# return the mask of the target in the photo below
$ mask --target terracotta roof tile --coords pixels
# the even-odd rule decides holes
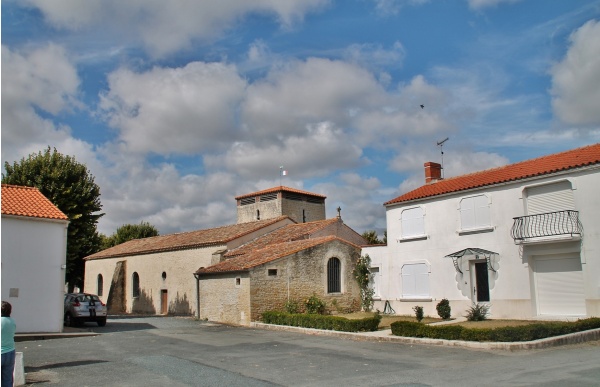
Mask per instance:
[[[356,246],[349,242],[334,236],[323,236],[325,237],[314,238],[269,245],[262,249],[255,250],[241,256],[226,260],[214,265],[204,268],[200,268],[196,273],[201,275],[206,274],[223,273],[230,272],[245,271],[249,269],[295,253],[303,250],[335,240],[351,245]]]
[[[84,259],[89,260],[127,256],[194,248],[213,245],[223,244],[250,233],[288,218],[287,216],[282,216],[276,218],[252,222],[231,225],[208,229],[137,239],[126,242],[91,255]]]
[[[472,189],[549,174],[600,163],[600,144],[595,144],[563,152],[500,167],[446,179],[422,186],[387,202],[383,205],[388,205],[403,202]]]
[[[47,198],[36,188],[31,187],[3,184],[1,186],[1,213],[5,215],[23,216],[27,217],[51,219],[64,220],[68,220],[68,217],[61,211]]]
[[[325,199],[326,196],[297,189],[284,186],[275,187],[251,193],[245,194],[235,197],[236,201],[244,198],[257,196],[266,194],[270,193],[283,192],[287,192],[300,194],[308,196],[316,197]]]
[[[272,244],[276,244],[301,239],[307,239],[309,235],[330,225],[339,222],[338,218],[334,218],[330,219],[303,223],[293,224],[287,225],[268,234],[259,237],[254,240],[228,252],[223,256],[228,257],[238,256],[255,250],[260,249]]]

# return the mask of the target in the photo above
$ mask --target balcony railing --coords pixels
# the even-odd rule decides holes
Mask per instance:
[[[513,218],[514,222],[511,231],[512,237],[516,243],[522,242],[534,238],[548,237],[570,235],[571,237],[576,236],[581,237],[583,228],[579,220],[579,211],[569,210],[538,214]]]

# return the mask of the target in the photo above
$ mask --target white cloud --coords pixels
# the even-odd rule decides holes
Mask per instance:
[[[215,169],[224,168],[241,176],[245,179],[268,179],[272,176],[277,176],[279,166],[283,164],[293,179],[323,176],[336,170],[353,168],[358,166],[361,162],[362,150],[351,141],[340,128],[336,128],[330,121],[317,124],[308,125],[302,135],[285,137],[280,144],[261,145],[251,142],[242,142],[234,144],[229,151],[222,155],[206,156],[204,161],[207,168]]]
[[[376,10],[379,14],[386,15],[394,15],[398,13],[405,6],[411,6],[421,5],[430,1],[428,0],[372,0],[375,4]]]
[[[563,60],[552,68],[552,106],[557,116],[567,124],[584,126],[589,125],[596,126],[600,125],[600,54],[600,21],[590,20],[570,35],[570,46]]]
[[[243,105],[243,121],[249,131],[263,138],[269,135],[274,139],[304,133],[307,124],[330,121],[341,127],[346,126],[350,119],[350,112],[355,109],[371,108],[381,103],[385,98],[385,92],[372,73],[358,66],[339,61],[316,58],[310,58],[305,61],[292,62],[271,71],[265,79],[258,80],[249,86],[246,100]]]
[[[246,83],[238,74],[234,66],[217,63],[192,62],[182,68],[155,68],[143,73],[136,73],[127,69],[120,69],[109,75],[109,91],[102,97],[101,108],[107,115],[111,125],[120,130],[120,139],[126,143],[130,151],[141,152],[153,152],[164,155],[175,154],[190,154],[217,148],[236,138],[236,109],[244,95]]]
[[[18,51],[2,46],[2,159],[12,163],[32,153],[36,153],[50,146],[55,147],[61,152],[71,151],[80,159],[91,146],[82,141],[71,138],[71,129],[65,125],[55,123],[50,117],[84,107],[77,99],[80,81],[75,68],[68,57],[63,47],[50,44],[42,47],[29,48]]]
[[[485,8],[498,6],[499,4],[506,3],[515,3],[520,1],[522,0],[467,0],[470,8],[472,9],[479,10]]]
[[[364,66],[377,68],[381,67],[390,68],[400,68],[406,55],[406,51],[400,41],[396,41],[391,48],[386,49],[380,44],[354,44],[348,47],[345,56],[348,61],[357,63]]]
[[[388,199],[386,193],[382,195],[380,182],[377,178],[361,176],[355,173],[345,173],[340,175],[339,180],[318,184],[313,189],[313,191],[322,193],[327,196],[326,203],[327,208],[326,210],[328,219],[337,216],[337,208],[341,207],[341,215],[343,222],[361,234],[364,230],[371,230],[376,229],[381,236],[386,227],[385,210],[382,203]]]
[[[245,16],[254,13],[272,15],[282,27],[289,28],[301,21],[307,13],[318,10],[328,4],[330,0],[259,0],[205,1],[201,2],[185,1],[172,2],[160,0],[130,1],[110,0],[87,0],[84,7],[77,0],[27,0],[27,4],[38,8],[50,24],[58,28],[70,30],[80,30],[99,29],[108,34],[113,34],[123,40],[129,39],[141,41],[148,51],[155,56],[160,57],[187,47],[195,40],[206,41],[214,39]]]

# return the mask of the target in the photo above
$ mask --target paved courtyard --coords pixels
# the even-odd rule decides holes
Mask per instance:
[[[97,336],[77,337],[17,342],[17,351],[23,351],[27,385],[88,386],[402,386],[481,386],[485,385],[508,386],[600,386],[600,345],[598,341],[539,350],[508,352],[383,342],[361,341],[341,338],[220,325],[186,318],[166,317],[123,317],[110,319],[104,328],[89,324],[82,330],[98,332]]]

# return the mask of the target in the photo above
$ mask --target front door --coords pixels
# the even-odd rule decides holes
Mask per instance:
[[[164,290],[161,290],[161,314],[165,315],[168,314],[168,292],[166,289],[162,289]]]
[[[490,300],[489,283],[487,261],[473,261],[471,264],[471,275],[472,297],[473,302],[489,302]]]

